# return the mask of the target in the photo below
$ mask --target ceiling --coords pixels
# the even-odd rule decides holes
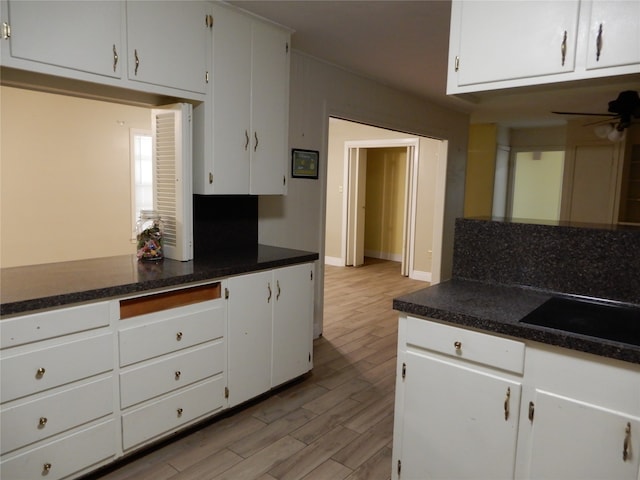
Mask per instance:
[[[551,110],[590,112],[606,112],[609,101],[615,99],[619,92],[626,89],[639,89],[640,75],[633,78],[633,82],[625,79],[616,81],[594,81],[566,84],[555,87],[520,89],[510,92],[486,92],[473,102],[446,95],[446,82],[451,0],[445,0],[238,0],[229,0],[228,3],[293,29],[292,48],[396,88],[419,96],[435,103],[469,113],[473,123],[493,122],[509,126],[549,125],[562,123],[569,117],[550,114]]]

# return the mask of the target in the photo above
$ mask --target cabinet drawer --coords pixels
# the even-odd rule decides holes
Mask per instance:
[[[224,337],[225,333],[225,305],[223,300],[215,300],[185,307],[181,307],[164,312],[150,314],[140,318],[149,319],[147,323],[128,328],[124,328],[119,332],[120,354],[120,365],[124,366],[196,345],[208,341]]]
[[[225,342],[219,342],[176,354],[169,357],[128,370],[120,375],[121,407],[125,408],[143,401],[186,386],[209,377],[223,372],[225,364]]]
[[[0,466],[0,478],[11,480],[45,478],[49,480],[61,479],[94,465],[115,455],[115,419],[96,425],[9,459],[3,461]]]
[[[62,432],[109,414],[113,412],[113,377],[108,377],[55,394],[24,403],[5,409],[0,413],[1,437],[2,454]]]
[[[522,374],[524,370],[524,357],[525,347],[524,343],[451,326],[441,324],[422,319],[407,316],[407,345],[413,346],[447,355],[464,360],[489,366],[516,373]]]
[[[21,316],[0,321],[0,349],[55,337],[97,328],[108,325],[110,320],[109,315],[109,302],[97,303]]]
[[[17,398],[55,387],[111,370],[113,365],[113,342],[111,332],[100,335],[10,356],[3,356],[0,362],[0,373],[2,378],[1,403]]]
[[[218,377],[170,396],[138,409],[124,414],[122,418],[123,448],[127,450],[164,433],[176,430],[201,416],[214,411],[222,407],[224,400],[224,391],[225,383],[223,377]]]

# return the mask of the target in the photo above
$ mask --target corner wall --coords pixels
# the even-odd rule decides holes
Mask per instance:
[[[464,181],[469,117],[465,114],[446,109],[406,93],[401,92],[300,53],[293,50],[291,61],[289,147],[320,150],[319,180],[289,179],[287,196],[261,196],[259,202],[259,241],[263,243],[319,252],[321,260],[325,255],[324,240],[327,163],[328,117],[333,116],[393,130],[448,140],[447,183],[445,205],[442,278],[449,278],[451,273],[454,221],[463,211]],[[319,261],[316,272],[315,318],[314,335],[322,333],[324,265]]]

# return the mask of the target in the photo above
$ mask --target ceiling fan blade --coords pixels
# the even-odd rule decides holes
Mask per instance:
[[[598,116],[617,117],[618,115],[619,114],[611,113],[597,113],[575,112],[553,111],[551,113],[557,114],[568,115],[592,116]]]

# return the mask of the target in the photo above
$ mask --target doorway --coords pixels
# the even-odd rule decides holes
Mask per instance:
[[[354,258],[369,255],[403,263],[405,267],[403,275],[426,282],[438,283],[440,279],[446,172],[447,146],[446,141],[393,131],[336,118],[330,116],[328,134],[327,179],[325,202],[325,240],[324,263],[333,266],[354,265]],[[388,249],[379,246],[356,247],[357,231],[364,227],[366,237],[367,222],[356,221],[357,191],[364,195],[364,206],[372,202],[366,200],[367,187],[358,187],[358,177],[365,180],[369,175],[367,164],[370,155],[388,149],[403,150],[403,169],[392,172],[402,186],[378,192],[378,196],[399,196],[400,211],[391,215],[400,233],[400,240],[394,242],[401,245],[396,252],[389,253]],[[380,206],[372,207],[367,210],[381,210]],[[382,236],[378,230],[378,239]],[[352,211],[349,215],[349,204]]]
[[[416,196],[417,192],[415,175],[418,169],[418,139],[400,139],[396,140],[354,141],[345,142],[345,175],[343,183],[346,187],[343,209],[345,266],[363,266],[365,255],[369,257],[400,262],[402,276],[410,276],[413,264]]]

